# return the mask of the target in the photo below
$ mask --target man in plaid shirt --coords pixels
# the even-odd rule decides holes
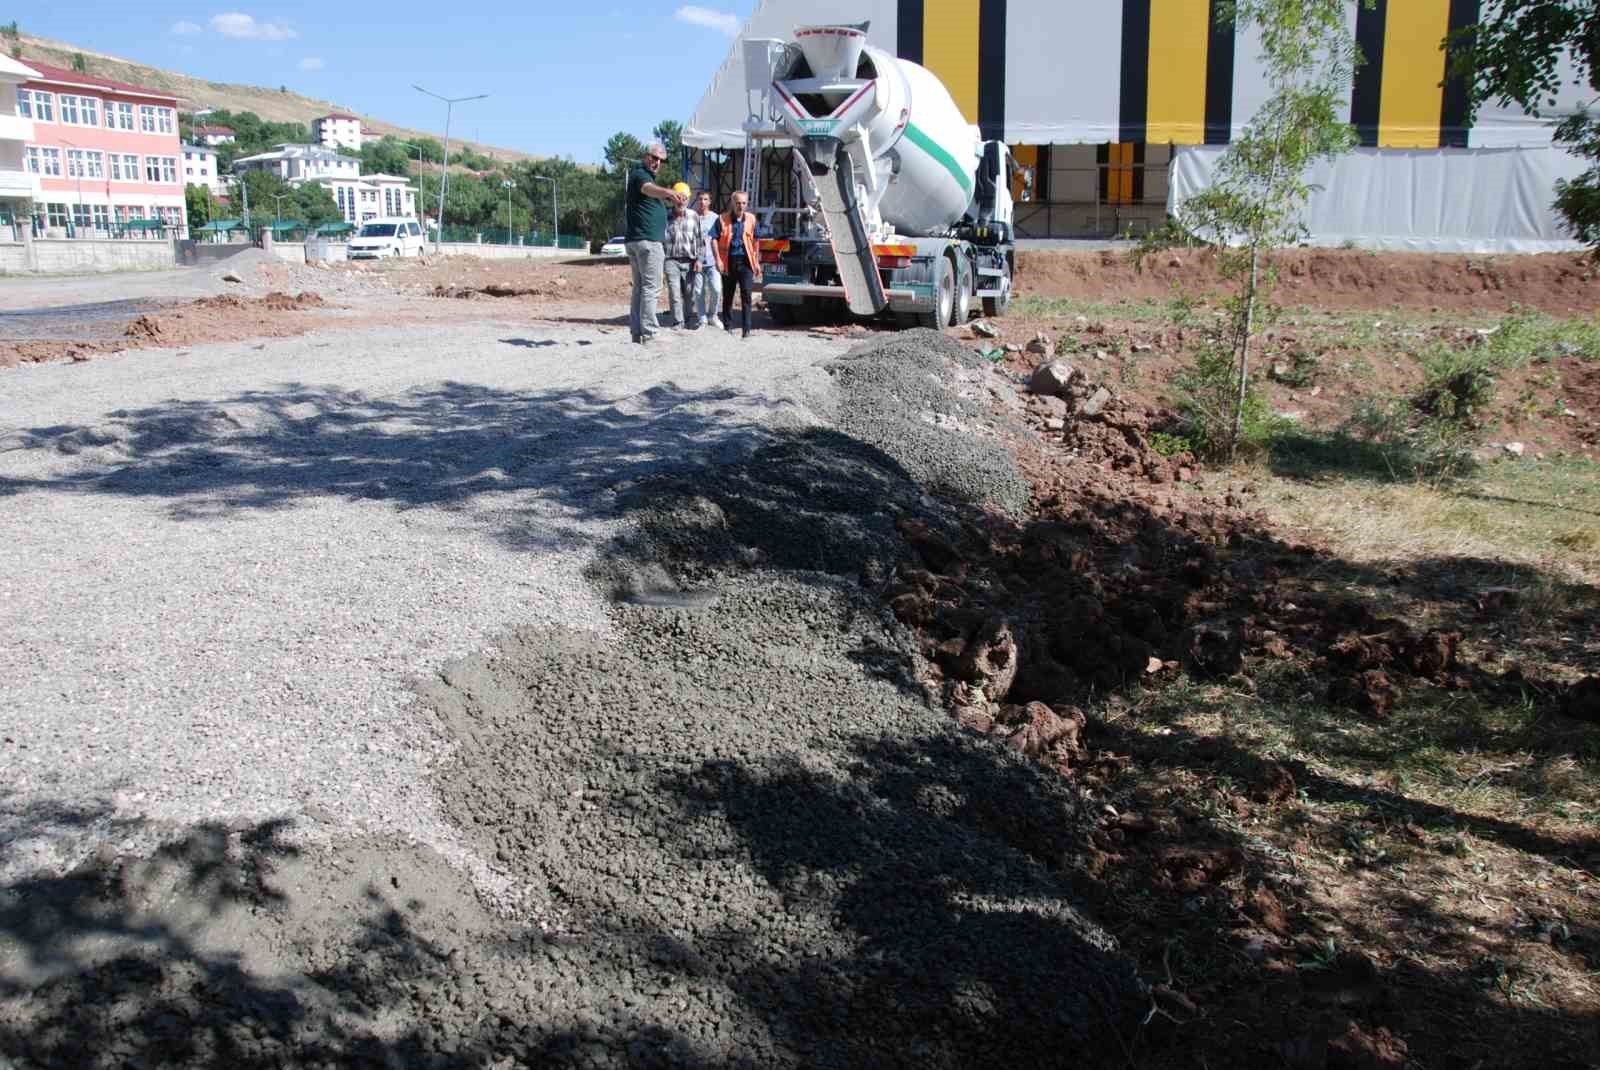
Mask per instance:
[[[701,325],[694,306],[694,283],[698,276],[705,239],[697,218],[675,204],[670,209],[664,244],[667,287],[673,326],[696,331]]]

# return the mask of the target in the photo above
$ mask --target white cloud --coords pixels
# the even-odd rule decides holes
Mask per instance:
[[[297,31],[280,23],[259,21],[249,14],[230,12],[212,16],[208,24],[213,31],[223,36],[238,39],[277,41],[298,37]]]
[[[740,20],[736,14],[696,5],[686,5],[675,9],[674,18],[679,21],[716,31],[729,37],[736,37],[740,29]]]
[[[299,69],[303,71],[319,71],[325,68],[325,61],[319,57],[305,57],[298,62]]]
[[[171,25],[170,32],[176,35],[187,36],[199,34],[203,32],[203,27],[193,21],[187,20],[181,20]]]

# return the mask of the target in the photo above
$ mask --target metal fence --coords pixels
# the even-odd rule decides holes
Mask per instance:
[[[501,245],[551,247],[575,250],[587,250],[590,241],[581,235],[563,233],[559,237],[559,246],[553,241],[553,232],[537,230],[508,231],[506,227],[447,225],[443,228],[442,241],[452,243],[472,243],[490,245]]]

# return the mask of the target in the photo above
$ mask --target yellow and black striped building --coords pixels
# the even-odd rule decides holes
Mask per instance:
[[[1105,233],[1155,221],[1165,212],[1183,160],[1198,164],[1216,156],[1268,95],[1256,40],[1219,18],[1220,0],[762,0],[741,36],[788,38],[797,25],[830,22],[869,23],[872,44],[925,66],[939,76],[963,111],[988,139],[1004,139],[1033,176],[1021,225],[1043,234]],[[1349,28],[1366,58],[1350,88],[1349,113],[1366,156],[1512,149],[1550,152],[1550,125],[1518,112],[1488,107],[1469,123],[1465,85],[1448,77],[1448,35],[1480,18],[1480,0],[1345,0]],[[685,143],[704,149],[739,149],[746,109],[740,49],[737,44],[685,129]]]

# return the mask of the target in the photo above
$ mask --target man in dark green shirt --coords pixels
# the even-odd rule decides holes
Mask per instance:
[[[654,179],[666,157],[666,150],[660,142],[652,142],[646,149],[642,166],[635,166],[628,171],[625,198],[625,242],[632,275],[632,295],[629,320],[632,340],[636,343],[646,343],[658,333],[657,307],[664,264],[663,244],[667,218],[666,204],[671,203],[680,207],[687,203],[687,196],[655,183]]]

